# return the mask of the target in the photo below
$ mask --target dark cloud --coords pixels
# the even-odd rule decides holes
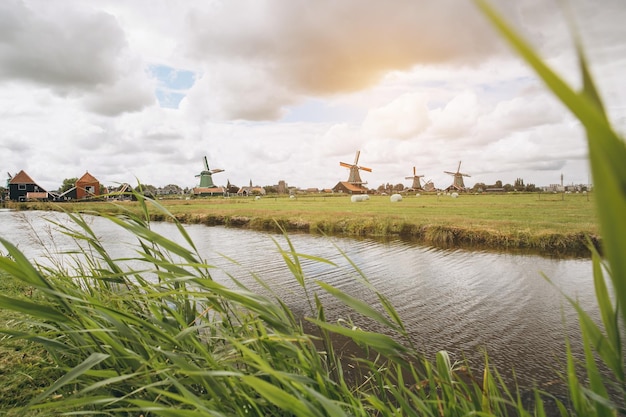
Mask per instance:
[[[388,2],[353,0],[339,2],[327,0],[316,2],[254,1],[220,2],[207,12],[191,14],[189,18],[189,53],[197,58],[210,61],[223,59],[245,61],[254,66],[262,67],[276,79],[298,90],[313,93],[330,93],[360,89],[378,79],[382,73],[391,69],[405,69],[417,63],[436,63],[454,61],[477,61],[497,48],[500,43],[496,41],[490,28],[485,24],[472,3],[449,0],[416,2],[407,0]]]

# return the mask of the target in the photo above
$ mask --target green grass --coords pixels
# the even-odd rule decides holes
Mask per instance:
[[[243,227],[259,230],[276,230],[301,231],[349,236],[398,237],[430,245],[446,247],[450,246],[504,250],[528,249],[550,254],[573,255],[591,255],[587,247],[588,237],[598,246],[599,232],[595,206],[590,196],[582,194],[535,194],[484,195],[464,194],[457,198],[429,194],[405,196],[401,202],[392,203],[388,196],[373,196],[367,202],[352,203],[349,196],[304,195],[292,200],[287,197],[269,196],[261,198],[214,198],[183,200],[164,200],[160,201],[180,222]],[[106,212],[134,209],[138,211],[136,203],[123,203],[116,206],[104,203],[79,203],[59,205],[47,205],[35,204],[37,208]],[[166,216],[153,209],[152,220],[167,220]]]

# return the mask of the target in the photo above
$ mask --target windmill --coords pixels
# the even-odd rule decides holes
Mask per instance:
[[[353,164],[349,164],[344,162],[340,162],[340,166],[342,166],[350,169],[350,174],[347,182],[354,185],[361,185],[366,183],[361,180],[359,172],[361,169],[368,172],[372,172],[372,169],[366,167],[358,166],[358,160],[360,155],[360,151],[357,151],[356,154],[355,159]]]
[[[405,177],[405,179],[412,179],[413,183],[411,187],[412,190],[422,190],[423,188],[420,181],[420,178],[424,177],[424,175],[416,175],[416,168],[414,165],[413,170],[413,176],[409,177]]]
[[[444,173],[454,176],[453,183],[448,189],[454,189],[460,191],[464,191],[465,187],[463,179],[464,175],[466,177],[470,177],[470,175],[466,174],[460,172],[461,161],[459,161],[459,164],[456,172],[444,171]]]
[[[204,156],[204,163],[205,169],[199,174],[195,177],[200,177],[200,181],[199,188],[212,188],[216,187],[212,180],[212,175],[216,173],[223,172],[223,169],[209,169],[208,161],[206,156]]]
[[[435,187],[433,182],[430,178],[429,180],[425,181],[423,188],[424,191],[427,192],[435,191]]]

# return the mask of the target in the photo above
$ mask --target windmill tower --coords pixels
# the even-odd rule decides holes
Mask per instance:
[[[223,169],[216,169],[210,170],[206,156],[204,156],[204,163],[205,169],[199,174],[195,177],[200,177],[200,181],[199,188],[212,188],[216,187],[212,180],[212,176],[214,173],[223,172]]]
[[[454,176],[453,183],[448,189],[454,189],[458,191],[464,191],[465,187],[463,177],[470,177],[470,175],[466,174],[460,172],[461,161],[459,161],[459,164],[456,172],[444,171],[444,173]]]
[[[372,172],[372,169],[366,167],[358,166],[358,160],[360,155],[360,151],[357,151],[356,154],[355,159],[353,164],[349,164],[341,161],[339,165],[350,169],[349,177],[347,182],[351,184],[360,186],[367,183],[362,181],[360,177],[359,170],[363,170],[368,172]]]
[[[405,179],[412,179],[413,181],[411,188],[413,190],[422,190],[423,188],[421,184],[420,178],[424,177],[424,175],[416,175],[416,168],[414,165],[413,170],[413,176],[409,177],[405,177]]]

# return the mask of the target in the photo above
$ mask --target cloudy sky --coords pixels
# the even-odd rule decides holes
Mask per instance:
[[[558,183],[562,172],[565,184],[589,182],[587,151],[581,127],[502,41],[471,1],[461,0],[83,0],[1,0],[0,7],[0,168],[4,177],[23,169],[40,185],[50,190],[58,188],[64,178],[79,177],[88,171],[106,185],[137,181],[158,186],[174,183],[186,188],[196,185],[205,154],[211,167],[226,170],[212,177],[217,184],[272,185],[283,179],[293,186],[328,188],[349,177],[339,161],[352,162],[360,149],[359,164],[373,169],[361,175],[371,189],[386,183],[410,185],[413,168],[443,189],[453,180],[443,171],[455,171],[462,160],[461,171],[470,175],[465,184],[524,181],[538,185]],[[571,27],[578,29],[611,118],[620,134],[626,131],[626,5],[623,0],[493,0],[497,8],[538,49],[543,57],[569,82],[580,85],[572,44]]]

